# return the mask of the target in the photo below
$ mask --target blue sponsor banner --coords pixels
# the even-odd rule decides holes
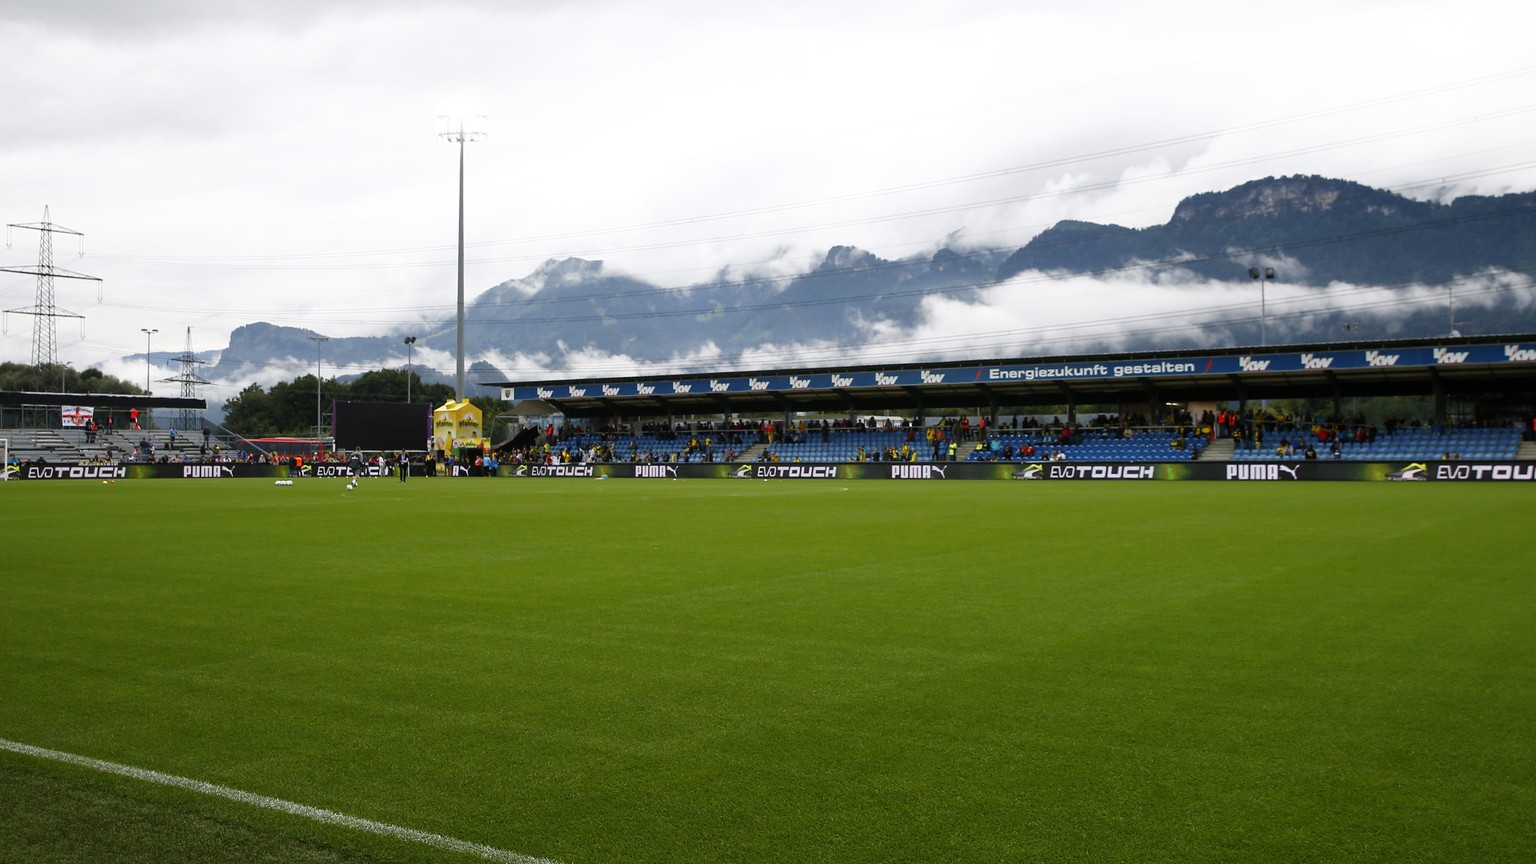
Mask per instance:
[[[1250,374],[1485,364],[1536,363],[1536,345],[1528,343],[1497,343],[1446,347],[1416,347],[1297,352],[1281,352],[1171,358],[1106,358],[1071,362],[959,367],[927,370],[912,369],[674,379],[652,381],[509,387],[502,391],[507,401],[581,399],[781,392],[928,386],[954,384],[1126,379],[1183,376]]]

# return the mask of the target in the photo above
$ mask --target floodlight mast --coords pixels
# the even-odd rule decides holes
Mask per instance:
[[[405,373],[407,388],[407,405],[411,400],[411,350],[418,338],[414,336],[406,336],[403,341],[407,348],[407,363]]]
[[[323,431],[321,408],[321,350],[324,343],[330,341],[330,337],[319,335],[313,335],[308,338],[317,344],[317,365],[316,406],[317,458],[324,452]]]
[[[486,133],[480,130],[466,131],[462,117],[452,121],[446,115],[442,117],[450,127],[438,136],[459,145],[458,220],[457,262],[457,327],[456,350],[456,399],[462,402],[465,398],[465,369],[464,252],[464,205],[465,143],[485,137]],[[483,122],[486,115],[476,115],[477,119]],[[457,129],[452,127],[456,121]]]
[[[151,344],[152,336],[159,331],[157,328],[141,328],[141,332],[146,333],[146,393],[151,392],[151,383],[150,379],[151,365]]]
[[[1250,277],[1260,285],[1261,291],[1261,347],[1267,347],[1267,314],[1265,293],[1265,285],[1276,278],[1276,273],[1273,267],[1266,267],[1262,269],[1252,266],[1248,271]]]

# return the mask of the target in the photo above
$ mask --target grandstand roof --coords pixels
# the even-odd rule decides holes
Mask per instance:
[[[0,391],[0,407],[49,407],[73,405],[120,409],[137,408],[172,408],[201,410],[206,408],[206,400],[201,398],[175,397],[157,397],[148,395],[40,392],[21,391]]]
[[[884,410],[1108,404],[1125,405],[1174,402],[1399,395],[1536,396],[1536,334],[1519,334],[1215,349],[1046,356],[936,363],[914,363],[728,372],[705,375],[565,379],[522,382],[492,382],[519,414],[560,413],[569,416],[647,416],[797,412],[880,412]]]

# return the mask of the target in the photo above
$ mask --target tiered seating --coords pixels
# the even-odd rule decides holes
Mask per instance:
[[[8,438],[10,453],[19,461],[27,461],[41,458],[49,462],[71,462],[79,460],[79,454],[75,447],[56,429],[25,428],[0,431],[0,437]]]
[[[1003,461],[1003,448],[1011,448],[1010,462],[1041,461],[1059,448],[1070,461],[1183,461],[1197,458],[1202,442],[1195,438],[1186,439],[1186,448],[1180,449],[1172,446],[1177,434],[1171,431],[1142,431],[1128,439],[1107,431],[1088,430],[1079,442],[1059,446],[1054,435],[1041,431],[1011,432],[990,435],[986,449],[976,450],[976,440],[960,441],[955,458],[965,461]],[[887,447],[900,448],[907,443],[908,429],[884,431],[832,431],[824,441],[819,432],[808,433],[804,441],[775,442],[766,449],[781,461],[824,462],[850,462],[856,460],[859,448],[863,446],[868,461],[880,461]],[[918,462],[932,462],[934,449],[919,430],[912,444]],[[1017,454],[1028,443],[1035,447],[1034,455],[1026,457]],[[943,452],[947,459],[947,442]]]
[[[1367,461],[1438,460],[1448,456],[1461,459],[1515,459],[1520,441],[1520,432],[1512,428],[1460,428],[1438,431],[1428,428],[1397,429],[1391,436],[1379,429],[1374,443],[1357,443],[1352,440],[1341,441],[1340,460]],[[1275,448],[1282,437],[1294,441],[1304,438],[1313,445],[1319,459],[1332,459],[1331,444],[1319,444],[1310,436],[1299,433],[1275,433],[1265,437],[1276,445],[1265,444],[1263,451],[1236,450],[1231,459],[1238,461],[1269,461],[1302,458],[1301,448],[1295,455],[1282,457],[1276,454]]]
[[[104,429],[98,430],[95,443],[87,443],[85,430],[73,429],[65,432],[75,443],[83,458],[105,458],[108,444],[112,446],[115,458],[120,460],[128,458],[133,449],[146,440],[152,445],[154,458],[185,456],[190,452],[194,457],[201,442],[200,435],[196,441],[190,440],[185,434],[179,433],[173,450],[168,430],[162,429],[149,430],[117,429],[110,433]]]
[[[863,447],[868,461],[877,461],[888,447],[900,448],[907,443],[908,430],[832,430],[824,438],[819,430],[806,433],[803,441],[776,441],[767,446],[766,450],[783,462],[852,462],[857,460],[859,448]],[[910,446],[917,452],[917,461],[931,461],[932,449],[919,432]]]
[[[1035,454],[1029,457],[1014,456],[1011,461],[1041,461],[1059,449],[1068,461],[1093,461],[1108,462],[1131,461],[1187,461],[1197,458],[1203,442],[1196,437],[1188,437],[1184,449],[1172,446],[1177,437],[1174,431],[1154,430],[1138,432],[1128,439],[1116,433],[1089,430],[1071,444],[1058,444],[1054,436],[1027,434],[1010,434],[993,436],[997,449],[980,452],[974,450],[974,443],[967,444],[972,452],[966,457],[968,461],[1002,461],[1001,450],[1010,445],[1015,453],[1026,444],[1034,444]]]
[[[0,437],[9,438],[11,453],[23,461],[41,458],[53,463],[68,463],[104,460],[108,457],[108,444],[112,449],[112,459],[120,461],[128,459],[134,448],[147,439],[153,447],[155,458],[195,455],[201,440],[200,435],[195,442],[179,432],[174,450],[171,446],[169,431],[164,429],[149,430],[117,429],[111,432],[102,427],[92,442],[83,428],[60,428],[0,430]]]
[[[723,443],[721,433],[698,434],[699,447],[692,454],[686,453],[691,435],[681,434],[668,437],[653,435],[615,435],[611,443],[617,461],[629,461],[632,453],[638,453],[642,462],[651,454],[655,454],[655,462],[701,463],[711,461],[724,462],[728,452],[734,450],[738,455],[747,445],[735,446]],[[574,455],[577,450],[584,450],[605,441],[605,436],[591,434],[575,435],[551,448],[557,452],[563,448],[570,449]],[[707,448],[702,445],[707,437],[712,444]],[[706,453],[714,456],[712,461]]]

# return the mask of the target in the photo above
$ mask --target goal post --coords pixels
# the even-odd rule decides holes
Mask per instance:
[[[0,438],[0,480],[9,481],[13,470],[10,464],[9,442],[9,438]]]

